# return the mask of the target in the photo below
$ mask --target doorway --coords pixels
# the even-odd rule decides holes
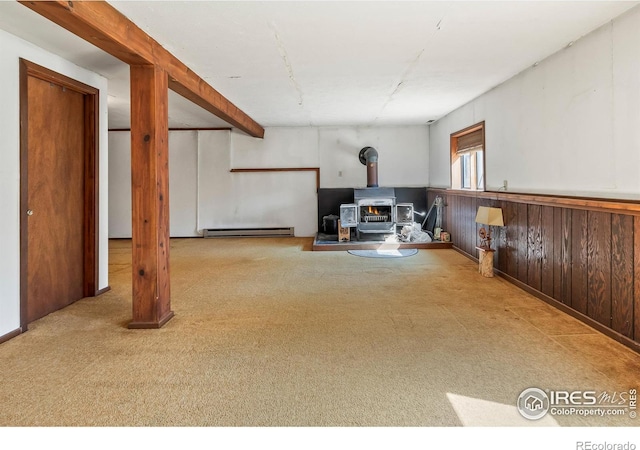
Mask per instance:
[[[21,329],[26,332],[29,323],[85,297],[96,295],[98,278],[98,141],[98,90],[28,61],[20,59],[20,131],[21,197],[20,201],[21,253],[20,275]]]

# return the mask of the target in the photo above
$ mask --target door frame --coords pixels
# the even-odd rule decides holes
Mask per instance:
[[[28,330],[27,310],[28,300],[27,288],[28,272],[28,231],[27,224],[28,194],[28,79],[32,77],[56,84],[80,93],[84,95],[84,221],[83,230],[84,246],[83,297],[92,297],[98,295],[99,259],[99,114],[99,89],[95,88],[24,59],[20,58],[20,201],[20,325],[22,333]]]

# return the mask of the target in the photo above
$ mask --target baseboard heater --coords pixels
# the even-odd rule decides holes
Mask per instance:
[[[280,228],[226,228],[204,229],[203,236],[204,238],[227,237],[294,237],[294,227],[282,227]]]

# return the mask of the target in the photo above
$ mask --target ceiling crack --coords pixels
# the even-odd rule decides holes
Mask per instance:
[[[411,62],[407,66],[400,78],[400,81],[397,82],[393,90],[390,94],[380,110],[379,114],[377,116],[374,120],[374,122],[378,120],[385,109],[392,100],[395,95],[399,92],[405,83],[407,78],[413,71],[417,65],[420,59],[425,51],[424,47]]]
[[[304,102],[303,97],[303,93],[295,77],[292,65],[290,63],[286,49],[283,43],[280,38],[279,34],[275,25],[273,22],[269,22],[269,27],[273,30],[278,49],[288,74],[290,80],[295,88],[298,99],[298,105],[302,107]]]
[[[374,119],[373,122],[377,122],[390,102],[392,101],[394,96],[399,92],[405,83],[407,78],[413,71],[427,48],[427,47],[421,49],[415,58],[410,62],[401,76],[399,82],[397,82],[393,90],[381,108],[380,111]],[[440,18],[431,32],[427,42],[431,42],[442,28],[443,22],[447,16],[448,12]]]

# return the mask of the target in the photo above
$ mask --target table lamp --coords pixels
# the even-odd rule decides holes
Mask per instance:
[[[479,236],[481,240],[480,247],[482,248],[491,249],[491,226],[504,226],[503,216],[501,208],[480,206],[478,209],[475,222],[480,224],[487,225],[487,228],[483,227],[479,229]]]

